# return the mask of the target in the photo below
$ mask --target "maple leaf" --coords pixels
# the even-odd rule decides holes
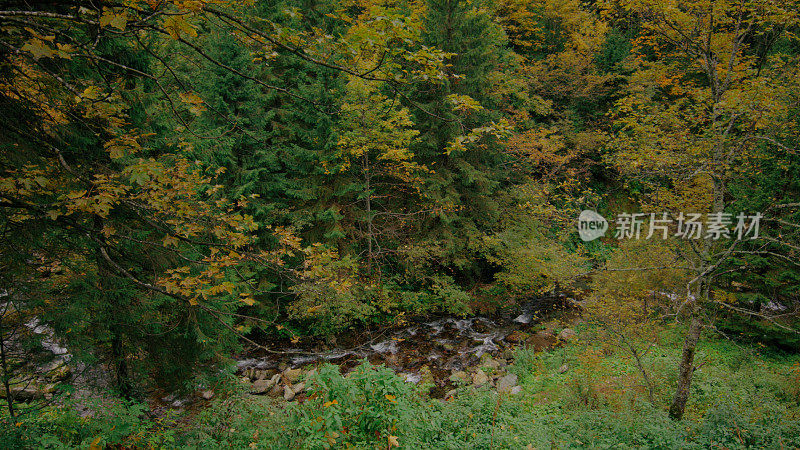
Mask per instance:
[[[104,8],[103,13],[99,19],[99,23],[101,27],[111,26],[120,30],[120,31],[124,31],[126,27],[128,20],[127,14],[125,12],[117,13],[111,8]]]
[[[38,38],[34,38],[23,46],[22,50],[30,52],[33,56],[37,60],[43,57],[50,57],[55,56],[56,52],[42,40]]]
[[[163,26],[173,39],[177,40],[181,38],[181,35],[196,37],[197,33],[196,29],[181,16],[169,16],[164,22]]]

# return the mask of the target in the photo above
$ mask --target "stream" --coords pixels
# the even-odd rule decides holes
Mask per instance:
[[[430,395],[440,397],[453,386],[450,375],[468,369],[488,360],[496,360],[501,366],[511,362],[515,348],[519,346],[533,347],[538,351],[555,346],[558,340],[553,333],[554,324],[550,323],[543,331],[543,325],[554,318],[574,312],[574,300],[562,294],[539,298],[513,310],[491,315],[465,318],[448,316],[425,320],[413,320],[403,326],[375,331],[361,330],[343,333],[335,337],[335,346],[322,340],[308,340],[293,344],[289,340],[269,342],[268,347],[284,353],[268,353],[263,350],[251,350],[237,361],[237,374],[248,374],[255,370],[282,371],[287,369],[308,368],[324,362],[339,365],[343,373],[347,373],[365,359],[376,365],[383,364],[394,370],[408,382],[417,383],[424,379],[435,383]]]

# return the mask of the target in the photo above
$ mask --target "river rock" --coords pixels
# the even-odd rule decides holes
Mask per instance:
[[[567,364],[565,364],[567,363],[563,364],[559,367],[558,372],[561,374],[563,374],[567,372],[569,368]]]
[[[280,397],[283,392],[283,388],[278,384],[274,384],[270,390],[269,389],[268,395],[273,398],[277,398]]]
[[[60,382],[69,379],[72,373],[71,368],[66,364],[62,364],[48,371],[46,375],[47,380],[53,382]]]
[[[420,377],[420,383],[422,384],[435,385],[435,378],[432,373],[428,365],[424,365],[419,369],[418,373]]]
[[[570,340],[576,336],[576,332],[573,329],[569,328],[565,328],[558,334],[558,338],[565,341],[569,341]]]
[[[505,337],[505,340],[508,342],[517,344],[523,342],[529,338],[529,334],[519,330],[515,330]]]
[[[294,383],[299,379],[302,374],[302,369],[298,368],[296,369],[286,369],[283,373],[284,378],[290,383]]]
[[[507,374],[498,380],[497,384],[497,388],[498,392],[510,391],[512,387],[517,386],[518,378],[516,374]]]
[[[469,377],[467,373],[463,371],[454,371],[449,378],[449,379],[455,383],[460,384],[462,385],[467,384]]]
[[[283,397],[286,402],[293,400],[295,396],[295,392],[289,385],[285,385],[283,389]]]
[[[480,356],[481,366],[487,368],[496,370],[500,368],[501,363],[493,358],[490,353],[486,353]]]
[[[251,394],[260,395],[265,394],[271,390],[273,386],[277,383],[272,379],[268,380],[262,379],[258,379],[251,385],[250,392]]]
[[[486,384],[489,380],[488,376],[486,374],[482,369],[478,369],[472,377],[473,385],[478,386],[480,386]]]

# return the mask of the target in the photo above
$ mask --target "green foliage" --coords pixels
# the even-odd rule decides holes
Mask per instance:
[[[38,414],[12,420],[7,417],[0,417],[0,445],[4,448],[45,448],[49,449],[123,447],[158,448],[172,448],[176,447],[177,423],[176,418],[170,413],[166,416],[155,420],[149,419],[146,414],[148,407],[143,404],[121,402],[111,398],[103,400],[82,400],[83,404],[94,411],[94,415],[88,418],[79,416],[72,401],[60,407],[48,407]]]

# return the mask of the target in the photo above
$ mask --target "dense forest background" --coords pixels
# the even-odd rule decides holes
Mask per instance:
[[[774,352],[790,367],[800,346],[797,329],[800,306],[800,64],[800,4],[794,1],[508,0],[463,1],[125,0],[114,2],[3,2],[0,12],[0,286],[3,290],[0,336],[7,425],[18,429],[45,406],[26,403],[16,388],[41,345],[40,325],[85,369],[104,368],[114,397],[137,406],[156,393],[185,393],[233,374],[231,359],[245,348],[280,352],[271,343],[324,339],[347,331],[399,326],[420,317],[497,313],[556,291],[575,296],[596,340],[627,355],[655,410],[681,420],[691,399],[698,347],[721,339]],[[623,212],[671,219],[670,237],[616,238],[613,231],[589,243],[578,238],[577,217],[585,209],[596,211],[611,222]],[[740,213],[762,215],[758,238],[677,237],[685,213],[727,217],[732,231]],[[677,354],[666,365],[662,399],[650,351],[668,331]],[[333,421],[309,447],[351,443]],[[82,442],[130,445],[130,433],[118,431]],[[375,435],[392,447],[401,433],[390,429]],[[794,412],[780,414],[797,419],[797,392],[787,395]],[[493,429],[500,409],[485,399],[491,419]],[[795,387],[800,371],[780,368]],[[135,420],[152,435],[158,427]]]

